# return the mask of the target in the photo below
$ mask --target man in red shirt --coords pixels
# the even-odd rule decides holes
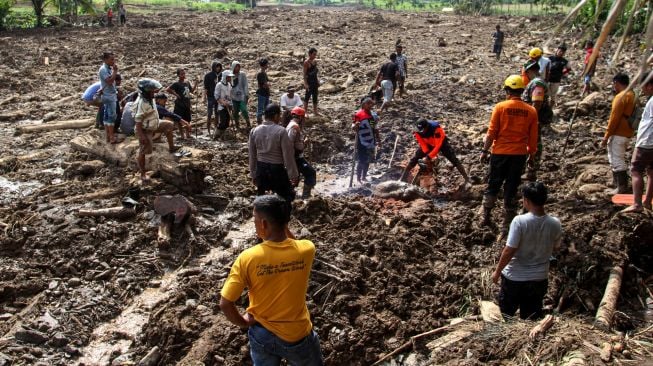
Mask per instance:
[[[488,185],[483,198],[483,225],[491,225],[491,212],[496,202],[498,194],[502,186],[504,190],[504,206],[505,210],[502,233],[506,234],[510,224],[517,211],[516,193],[521,181],[521,176],[527,160],[530,166],[534,162],[538,138],[538,125],[537,110],[520,99],[525,87],[520,75],[511,75],[504,81],[504,89],[506,93],[506,100],[497,104],[493,111],[482,151],[481,158],[482,163],[490,162],[490,167]],[[490,156],[490,146],[492,151]]]
[[[374,152],[375,146],[380,144],[380,138],[378,130],[376,127],[378,120],[378,115],[371,109],[375,103],[371,98],[367,97],[362,100],[361,108],[354,115],[352,127],[356,134],[356,158],[358,162],[356,169],[357,180],[361,185],[367,181],[366,176],[371,161],[374,157]]]

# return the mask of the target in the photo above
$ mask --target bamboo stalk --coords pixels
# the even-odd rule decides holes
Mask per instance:
[[[640,6],[641,0],[635,0],[631,9],[631,12],[629,17],[623,34],[618,45],[617,49],[614,54],[612,58],[611,64],[614,66],[617,62],[626,40],[629,34],[632,27],[633,22],[635,13],[636,13]]]
[[[581,8],[586,4],[588,0],[581,0],[557,26],[552,33],[550,38],[546,41],[543,48],[545,51],[549,49],[550,44],[568,22],[577,15]]]
[[[615,266],[611,271],[605,290],[603,297],[597,311],[594,325],[605,329],[609,329],[611,325],[613,316],[616,309],[616,304],[619,297],[620,290],[623,274],[623,268],[620,266]]]
[[[594,51],[593,51],[582,75],[586,76],[593,67],[597,60],[601,47],[605,41],[607,39],[617,20],[622,13],[625,6],[628,0],[616,0],[613,4],[611,8],[607,18],[603,25],[601,32],[594,46]]]

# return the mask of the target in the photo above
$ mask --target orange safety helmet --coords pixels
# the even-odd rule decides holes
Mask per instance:
[[[306,116],[305,115],[305,110],[302,108],[298,106],[296,107],[294,107],[291,111],[291,115],[296,115],[302,117]]]

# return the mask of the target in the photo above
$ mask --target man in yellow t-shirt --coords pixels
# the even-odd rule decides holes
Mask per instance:
[[[323,365],[318,336],[313,330],[305,300],[310,273],[315,254],[315,245],[307,240],[296,240],[287,228],[290,217],[290,209],[286,201],[278,195],[265,195],[255,198],[253,214],[257,236],[265,241],[242,252],[235,261],[221,292],[220,307],[229,321],[243,328],[248,328],[248,335],[250,342],[250,353],[254,365],[279,365],[282,359],[286,359],[290,365]],[[234,303],[241,295],[245,288],[249,289],[249,307],[244,315],[240,314]]]

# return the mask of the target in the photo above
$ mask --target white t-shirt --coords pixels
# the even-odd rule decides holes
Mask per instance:
[[[229,83],[225,84],[221,82],[217,82],[214,94],[215,99],[218,104],[218,110],[223,110],[224,108],[222,102],[229,103],[232,101],[231,96],[231,92],[232,88]]]
[[[280,105],[282,108],[286,108],[291,109],[298,106],[300,107],[304,105],[301,99],[297,93],[294,93],[294,97],[289,99],[289,98],[287,93],[284,93],[281,97],[280,101]]]
[[[548,215],[540,216],[533,215],[532,213],[526,213],[515,217],[511,224],[506,246],[518,249],[508,265],[503,269],[502,274],[511,281],[538,281],[548,279],[549,260],[553,250],[554,244],[558,242],[561,238],[562,232],[560,221],[556,218]]]
[[[644,108],[637,132],[636,147],[640,148],[653,149],[653,97],[649,99]]]

